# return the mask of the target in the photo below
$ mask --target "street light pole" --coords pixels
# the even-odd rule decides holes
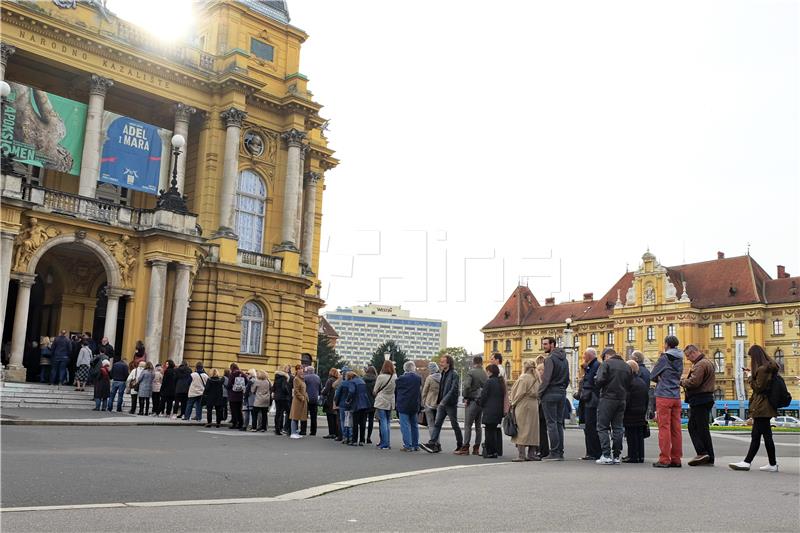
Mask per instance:
[[[568,317],[565,322],[566,324],[563,333],[563,347],[566,353],[569,366],[570,366],[570,381],[567,390],[567,398],[571,407],[574,392],[576,392],[578,359],[574,344],[574,332],[571,326],[572,322],[572,318]],[[572,420],[572,409],[569,416]]]

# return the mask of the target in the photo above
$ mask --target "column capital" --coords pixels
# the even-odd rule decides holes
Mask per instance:
[[[304,184],[309,185],[313,185],[315,186],[321,177],[321,174],[311,171],[307,171],[304,176]]]
[[[0,59],[3,65],[6,65],[9,57],[15,53],[16,49],[14,46],[4,43],[0,43]]]
[[[302,141],[306,138],[307,134],[294,128],[281,134],[281,138],[286,142],[288,146],[302,147]]]
[[[106,287],[106,295],[108,299],[118,299],[126,295],[128,292],[123,289],[111,287]]]
[[[193,265],[177,262],[176,264],[175,262],[176,268],[176,269],[180,271],[184,271],[186,270],[191,271],[193,267]]]
[[[225,124],[226,128],[236,127],[241,129],[244,119],[248,116],[247,112],[238,109],[234,107],[232,107],[227,110],[220,113],[220,116]]]
[[[152,268],[159,268],[163,267],[166,268],[170,261],[169,260],[156,258],[154,259],[149,259],[148,262]]]
[[[108,89],[114,85],[113,80],[92,73],[90,80],[90,95],[94,95],[105,96]]]
[[[33,286],[36,280],[36,274],[29,274],[17,273],[12,276],[12,279],[16,279],[21,287],[25,287],[29,288]]]
[[[189,122],[191,115],[196,113],[196,108],[187,105],[182,103],[177,103],[174,105],[175,111],[175,122]]]

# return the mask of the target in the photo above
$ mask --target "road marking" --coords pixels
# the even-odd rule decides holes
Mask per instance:
[[[250,432],[230,431],[225,431],[203,430],[199,430],[196,432],[215,435],[236,436],[261,436],[255,432]]]
[[[751,440],[749,436],[745,437],[745,436],[730,435],[722,434],[718,434],[712,433],[713,437],[716,437],[744,442],[749,443]],[[800,442],[794,443],[779,442],[775,441],[774,444],[778,446],[800,447]],[[774,436],[778,434],[773,434]]]
[[[14,507],[0,508],[0,513],[13,512],[26,512],[115,508],[145,508],[210,505],[225,505],[263,503],[305,500],[333,492],[366,484],[433,473],[471,468],[486,467],[511,464],[510,462],[498,462],[485,464],[459,465],[410,471],[336,482],[300,490],[273,497],[265,497],[195,500],[111,503],[44,506],[26,507]]]

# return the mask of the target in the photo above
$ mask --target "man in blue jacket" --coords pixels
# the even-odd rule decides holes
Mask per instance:
[[[457,441],[456,452],[463,447],[463,438],[457,417],[457,407],[459,395],[459,377],[453,366],[453,358],[449,355],[445,355],[440,358],[440,365],[441,377],[438,397],[439,401],[434,425],[429,442],[421,445],[424,450],[430,453],[437,453],[441,451],[441,447],[439,443],[439,436],[445,418],[449,418]]]
[[[51,346],[52,354],[51,384],[65,385],[67,380],[67,368],[69,364],[72,350],[72,343],[68,337],[66,330],[61,330],[60,335],[54,339]]]
[[[660,451],[659,460],[652,465],[659,468],[681,467],[682,447],[680,380],[683,372],[684,352],[678,348],[679,340],[676,336],[666,336],[664,350],[651,373],[651,380],[657,383],[655,390],[657,419],[659,432],[658,437]]]
[[[599,401],[599,394],[595,382],[595,377],[600,365],[597,359],[597,351],[593,348],[589,348],[583,353],[584,367],[584,372],[579,393],[580,409],[583,417],[586,454],[581,460],[598,460],[601,455],[601,447],[597,429],[597,412]]]
[[[396,409],[399,415],[403,446],[402,450],[406,452],[418,451],[420,446],[417,416],[420,411],[422,380],[416,373],[416,364],[412,361],[406,361],[403,366],[404,374],[397,378],[395,391],[396,401]]]

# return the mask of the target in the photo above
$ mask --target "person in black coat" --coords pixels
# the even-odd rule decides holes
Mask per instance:
[[[185,414],[185,410],[188,402],[188,393],[191,382],[191,376],[192,370],[184,360],[176,370],[175,401],[174,415],[183,418]],[[163,388],[163,380],[162,382],[162,390]]]
[[[485,459],[498,458],[502,436],[500,426],[504,416],[504,408],[506,393],[505,381],[499,377],[499,366],[490,363],[486,369],[489,377],[482,389],[479,401],[482,411],[482,420],[485,430]]]
[[[168,360],[164,366],[161,391],[161,401],[165,415],[168,416],[172,414],[173,404],[176,392],[176,383],[177,375],[174,362],[172,360]]]
[[[206,414],[207,422],[205,427],[211,427],[212,423],[212,409],[216,414],[216,427],[219,428],[222,420],[224,401],[223,391],[224,379],[219,373],[218,369],[211,369],[211,376],[207,381],[204,389],[203,396],[206,407]]]
[[[600,365],[597,359],[597,354],[595,348],[588,348],[584,353],[584,374],[581,383],[580,391],[576,394],[580,402],[579,409],[584,428],[584,435],[586,454],[582,460],[598,460],[601,455],[601,447],[597,429],[597,411],[599,403],[599,392],[595,384],[595,377]]]
[[[628,455],[620,460],[624,463],[644,463],[644,441],[646,432],[648,428],[646,418],[649,401],[649,384],[635,375],[639,372],[639,367],[635,360],[630,360],[626,362],[631,368],[634,375],[626,400],[623,422],[627,445]]]
[[[291,392],[289,381],[289,375],[283,371],[276,371],[272,385],[273,391],[272,393],[276,408],[274,419],[274,427],[276,436],[284,434],[285,421],[288,420]]]

